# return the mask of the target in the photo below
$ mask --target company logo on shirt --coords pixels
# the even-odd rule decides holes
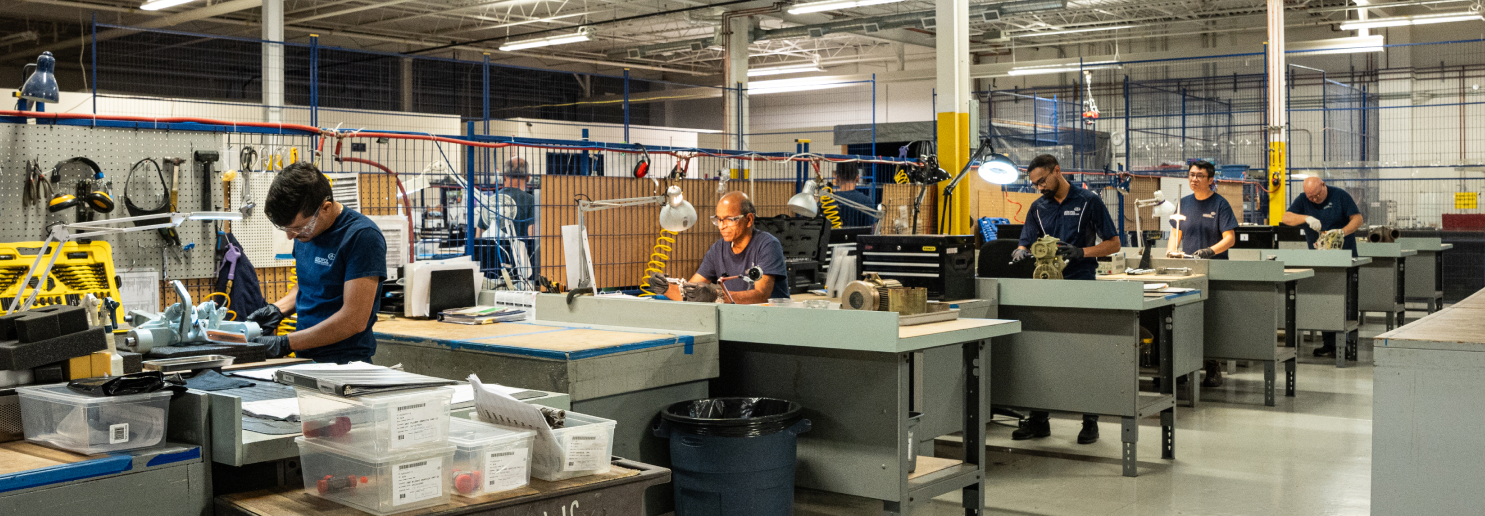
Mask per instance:
[[[1204,218],[1211,219],[1215,219],[1216,217],[1216,213],[1214,210],[1213,212],[1207,213],[1203,213],[1201,216]]]
[[[328,267],[332,265],[336,257],[336,253],[330,253],[325,257],[316,257],[314,261],[318,265],[324,266]]]
[[[1066,216],[1076,216],[1080,214],[1082,209],[1081,205],[1076,207],[1074,207],[1070,210],[1065,211],[1064,214]]]

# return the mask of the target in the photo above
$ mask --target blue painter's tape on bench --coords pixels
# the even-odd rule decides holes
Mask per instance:
[[[0,475],[0,493],[44,486],[121,473],[131,469],[134,457],[126,454],[119,454],[97,459],[36,469],[4,475]],[[199,457],[199,447],[196,451]]]

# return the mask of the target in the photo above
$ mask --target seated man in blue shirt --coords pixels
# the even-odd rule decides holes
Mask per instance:
[[[1343,248],[1356,255],[1356,242],[1354,234],[1365,221],[1351,195],[1344,190],[1328,186],[1318,177],[1309,177],[1303,181],[1303,194],[1297,197],[1283,215],[1282,224],[1293,226],[1308,226],[1307,240],[1312,247],[1321,232],[1339,229],[1345,234]],[[1313,352],[1315,357],[1333,357],[1335,352],[1336,332],[1322,332],[1323,344]]]
[[[789,298],[786,266],[781,244],[772,234],[755,229],[756,208],[746,194],[734,191],[721,196],[711,223],[719,229],[722,237],[706,253],[699,268],[689,281],[677,288],[668,288],[667,298],[687,301],[750,304],[766,303],[770,298]],[[652,287],[663,289],[670,287],[661,273],[651,273],[649,282]],[[751,284],[743,279],[755,266],[762,275]]]
[[[1233,210],[1225,198],[1215,193],[1215,166],[1202,160],[1192,163],[1188,171],[1188,184],[1194,193],[1181,199],[1179,213],[1185,220],[1171,219],[1172,236],[1169,242],[1167,256],[1177,258],[1188,256],[1200,259],[1228,259],[1228,250],[1236,244],[1235,230],[1239,225]],[[1206,376],[1202,383],[1203,387],[1220,387],[1223,383],[1220,364],[1218,360],[1205,360]]]
[[[835,184],[833,193],[826,195],[851,201],[864,206],[870,207],[877,205],[866,194],[856,190],[860,168],[866,165],[853,162],[837,163],[832,179]],[[873,226],[877,221],[870,216],[856,209],[837,203],[836,206],[839,212],[843,227]]]
[[[300,162],[286,167],[274,180],[267,194],[265,212],[271,223],[295,240],[293,254],[296,266],[297,285],[283,298],[252,313],[247,318],[265,328],[265,335],[256,341],[268,345],[270,356],[282,356],[294,351],[298,357],[343,364],[354,361],[370,362],[377,346],[372,331],[380,301],[380,284],[386,273],[387,244],[380,228],[363,215],[334,201],[330,183],[312,163]],[[298,317],[296,331],[285,336],[271,335],[284,315],[296,313]]]
[[[1032,258],[1028,247],[1045,234],[1060,239],[1058,254],[1069,261],[1062,273],[1067,280],[1096,280],[1097,257],[1111,255],[1120,249],[1117,229],[1102,199],[1098,194],[1071,184],[1066,180],[1055,157],[1050,155],[1040,155],[1028,165],[1028,179],[1040,192],[1042,197],[1031,203],[1019,242],[1020,246],[1012,254],[1013,262]],[[1030,416],[1012,436],[1015,441],[1050,436],[1049,414],[1044,411],[1032,411]],[[1098,414],[1085,414],[1082,430],[1077,437],[1078,444],[1091,444],[1099,439]]]

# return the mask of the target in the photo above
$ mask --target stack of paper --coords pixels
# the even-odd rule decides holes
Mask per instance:
[[[517,308],[498,306],[477,306],[473,307],[446,310],[439,314],[441,322],[473,325],[488,324],[497,322],[518,321],[526,319],[526,312]]]

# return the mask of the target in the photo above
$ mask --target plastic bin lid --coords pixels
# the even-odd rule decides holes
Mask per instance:
[[[479,446],[493,443],[535,437],[535,431],[481,422],[456,417],[450,419],[449,440],[451,444],[466,447]]]
[[[452,398],[455,388],[447,386],[404,390],[353,397],[345,397],[327,393],[314,389],[294,385],[295,392],[302,394],[306,393],[324,398],[339,400],[351,403],[359,403],[373,405],[377,405],[394,402],[401,400],[430,397],[434,395]]]
[[[329,446],[300,436],[295,438],[294,442],[300,447],[301,457],[307,451],[318,453],[332,454],[355,459],[365,463],[378,464],[400,462],[439,455],[452,455],[455,451],[455,447],[447,444],[439,447],[422,447],[382,454],[372,453],[359,448],[341,448]]]
[[[41,386],[16,387],[18,396],[39,398],[50,402],[80,405],[96,405],[145,401],[160,398],[169,398],[173,391],[165,390],[149,393],[120,396],[95,397],[73,392],[64,383]]]

